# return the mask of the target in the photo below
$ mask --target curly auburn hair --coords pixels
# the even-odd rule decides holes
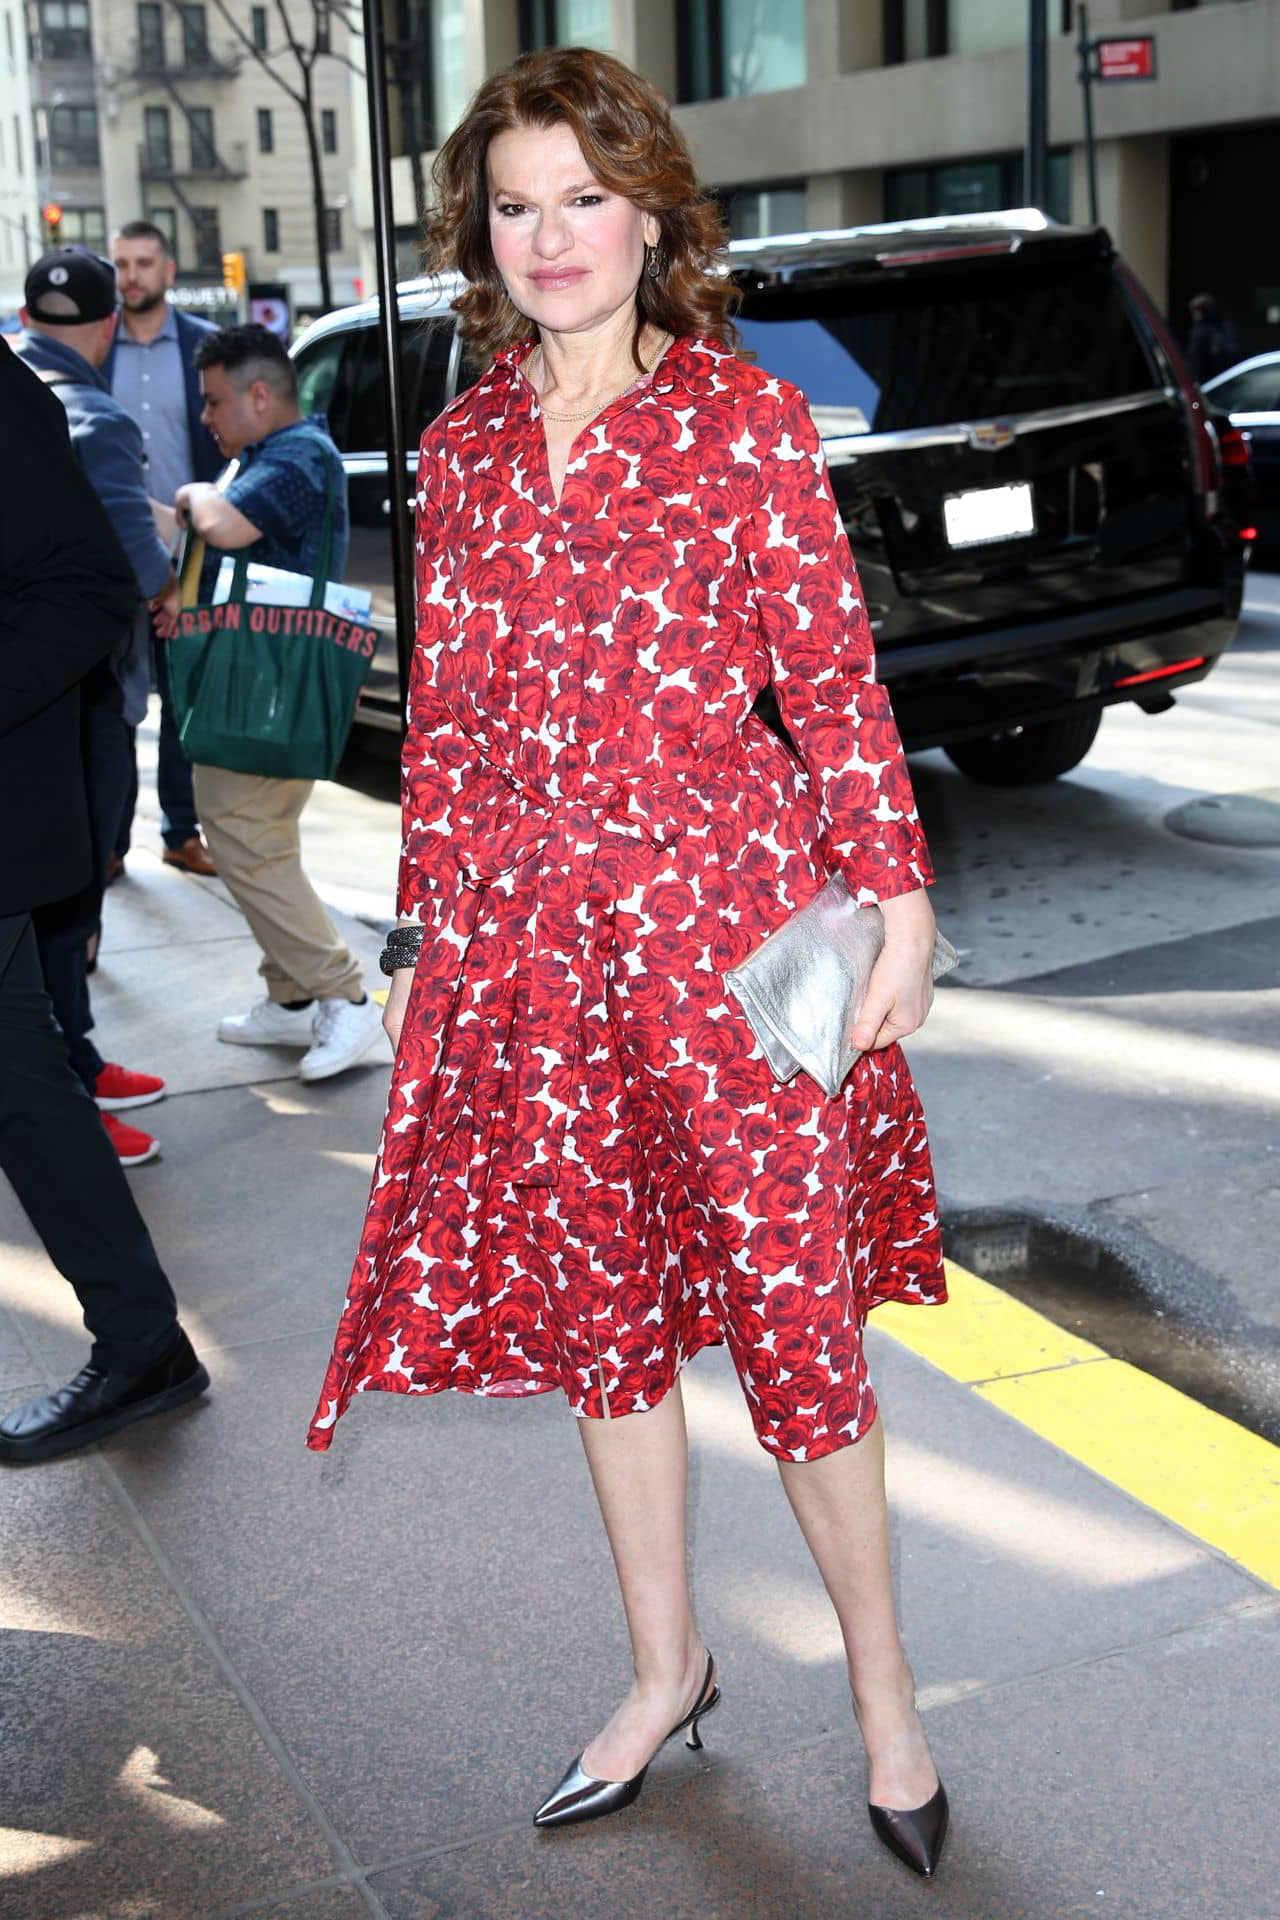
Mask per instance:
[[[460,332],[473,358],[486,363],[499,351],[535,337],[535,324],[514,306],[497,271],[489,238],[488,146],[497,135],[522,127],[569,126],[596,181],[655,217],[660,227],[656,276],[644,271],[637,287],[637,318],[631,351],[640,366],[639,343],[646,322],[676,335],[706,334],[732,347],[738,343],[731,315],[738,302],[737,290],[716,266],[727,244],[726,224],[718,203],[699,189],[687,143],[673,124],[669,106],[656,89],[613,56],[586,48],[554,48],[525,55],[482,85],[461,122],[439,150],[433,166],[434,204],[426,226],[426,271],[457,271],[467,283],[455,302]]]

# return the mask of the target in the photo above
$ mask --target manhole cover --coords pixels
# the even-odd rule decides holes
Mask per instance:
[[[1247,847],[1280,847],[1280,789],[1272,788],[1254,792],[1203,796],[1172,809],[1165,817],[1166,826],[1184,837],[1216,844]]]
[[[1280,1344],[1274,1330],[1238,1324],[1210,1328],[1197,1324],[1142,1271],[1144,1260],[1125,1256],[1082,1231],[1022,1213],[985,1210],[960,1214],[944,1221],[944,1246],[947,1257],[1029,1305],[1054,1322],[1276,1443],[1280,1443],[1280,1388],[1276,1381]],[[1161,1257],[1154,1248],[1150,1257],[1154,1267]]]

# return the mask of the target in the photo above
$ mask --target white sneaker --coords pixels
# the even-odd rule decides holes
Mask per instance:
[[[307,1049],[312,1046],[318,1018],[318,1008],[326,1003],[315,1003],[299,1009],[292,1009],[264,998],[254,1005],[247,1014],[223,1017],[218,1026],[218,1039],[225,1043],[266,1047],[281,1046]]]
[[[356,1003],[343,998],[320,999],[316,1015],[314,1043],[301,1061],[299,1071],[302,1081],[316,1081],[336,1074],[360,1062],[385,1039],[380,1007],[368,996],[363,1003]]]

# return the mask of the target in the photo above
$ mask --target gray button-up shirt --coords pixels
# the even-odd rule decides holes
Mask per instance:
[[[112,382],[113,396],[141,429],[147,461],[147,490],[152,497],[170,506],[179,487],[193,480],[184,372],[174,310],[170,304],[162,331],[148,344],[139,343],[131,335],[123,315],[118,326]]]

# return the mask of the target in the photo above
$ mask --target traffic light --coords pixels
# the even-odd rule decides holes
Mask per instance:
[[[222,268],[224,285],[235,293],[236,297],[241,300],[245,297],[247,282],[245,254],[239,251],[231,251],[222,253]]]
[[[41,209],[46,235],[46,241],[49,246],[57,246],[61,238],[61,227],[63,212],[61,205],[55,202],[49,202]]]

